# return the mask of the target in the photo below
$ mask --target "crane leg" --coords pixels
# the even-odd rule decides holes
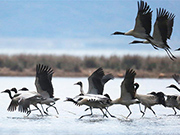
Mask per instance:
[[[156,117],[156,113],[154,111],[151,107],[148,107],[153,113]]]
[[[145,115],[145,112],[147,108],[145,105],[144,111],[142,117]]]
[[[168,48],[167,50],[171,55],[172,57],[176,59],[176,58]]]
[[[171,53],[169,49],[165,49],[165,50],[168,55],[170,59],[174,61],[175,58],[176,60],[176,57]]]
[[[100,108],[100,109],[103,114],[103,118],[104,116],[108,118],[108,117],[104,112],[102,108]]]
[[[43,111],[46,115],[49,115],[44,109],[41,103],[41,107]]]
[[[43,116],[42,112],[38,107],[37,105],[36,107],[35,105],[36,109],[32,109],[31,111],[30,107],[29,110],[27,112],[27,116],[29,116],[32,111],[33,111],[40,110],[38,111],[42,114],[40,115]]]
[[[177,113],[174,107],[172,108],[174,111],[174,115],[178,114]]]
[[[117,118],[109,112],[107,108],[104,108],[109,115],[114,118]]]
[[[139,106],[140,111],[143,115],[144,117],[144,113],[141,109],[140,103]]]
[[[92,113],[92,108],[90,106],[90,109],[91,113],[89,114],[83,115],[78,119],[81,119],[86,116],[90,116],[94,113]]]
[[[129,112],[128,116],[125,118],[128,118],[132,113],[129,107],[130,106],[125,106],[128,108]]]
[[[59,114],[58,110],[57,109],[54,105],[56,104],[54,103],[49,105],[48,106],[46,109],[47,113],[49,111],[47,110],[51,107],[53,107],[56,111],[57,114]]]

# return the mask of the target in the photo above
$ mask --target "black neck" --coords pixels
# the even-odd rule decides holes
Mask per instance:
[[[81,94],[84,94],[83,87],[81,83],[80,85],[80,90]]]
[[[130,43],[130,44],[134,44],[141,43],[145,43],[142,41],[135,40]]]
[[[180,90],[177,86],[173,85],[172,85],[168,88],[174,88],[180,92]]]
[[[164,97],[164,93],[162,92],[158,92],[157,95],[158,99],[158,103],[161,104],[166,107],[165,98]]]
[[[124,35],[126,33],[117,31],[111,34],[112,35]]]
[[[16,88],[12,88],[11,91],[15,91],[13,92],[17,93],[17,89]]]
[[[11,96],[11,91],[6,92],[8,93],[10,98],[13,99],[12,94]]]
[[[137,83],[135,83],[134,85],[134,89],[136,92],[139,87],[139,84]]]

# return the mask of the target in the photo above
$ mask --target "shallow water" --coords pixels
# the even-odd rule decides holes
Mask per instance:
[[[0,135],[12,134],[16,135],[43,134],[53,135],[60,134],[68,134],[72,135],[77,134],[86,134],[88,135],[95,134],[99,135],[104,134],[143,134],[180,134],[180,131],[178,130],[180,123],[180,116],[173,116],[173,110],[169,108],[165,108],[159,105],[152,107],[158,116],[156,118],[151,111],[147,109],[145,116],[141,119],[141,114],[139,111],[139,105],[134,105],[130,106],[133,113],[128,119],[125,118],[129,113],[126,107],[121,105],[115,105],[109,108],[110,112],[118,118],[103,118],[100,110],[96,109],[93,110],[94,115],[91,117],[86,117],[80,120],[78,118],[82,115],[89,113],[89,111],[85,112],[86,106],[79,107],[69,102],[62,102],[68,97],[73,97],[79,93],[79,87],[74,85],[73,84],[79,81],[83,82],[84,91],[87,91],[88,87],[88,83],[87,78],[63,78],[53,77],[53,84],[55,91],[55,97],[60,97],[61,101],[57,101],[56,106],[59,112],[58,116],[53,108],[49,108],[49,116],[41,117],[39,112],[37,111],[32,112],[29,117],[26,117],[26,114],[15,111],[16,112],[8,112],[7,108],[10,102],[9,96],[5,93],[0,93]],[[167,89],[166,86],[177,83],[172,79],[136,79],[135,81],[140,84],[140,88],[138,89],[138,93],[145,94],[154,91],[162,91],[167,94],[179,94],[176,90],[172,89]],[[4,89],[15,87],[19,89],[23,87],[27,87],[31,90],[36,90],[34,84],[35,77],[0,77],[1,87],[1,91],[6,90]],[[104,93],[108,93],[112,99],[117,99],[120,95],[120,84],[123,79],[117,78],[112,81],[109,81],[105,87]],[[178,110],[176,111],[180,114]]]

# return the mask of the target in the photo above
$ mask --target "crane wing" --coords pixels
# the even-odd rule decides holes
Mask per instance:
[[[106,83],[110,80],[114,79],[114,76],[111,74],[106,74],[108,75],[104,75],[102,79],[102,84],[105,85],[105,83]]]
[[[167,25],[168,29],[167,38],[170,39],[173,29],[174,21],[175,15],[171,13],[170,13],[168,17],[168,20]]]
[[[135,98],[135,94],[136,92],[134,86],[134,80],[136,73],[133,69],[129,69],[125,71],[127,72],[126,73],[123,81],[121,84],[121,98],[126,100],[129,99],[133,99]]]
[[[49,67],[44,65],[38,64],[36,67],[36,76],[35,85],[37,89],[38,94],[39,93],[44,97],[48,97],[52,98],[54,93],[53,93],[54,91],[53,86],[51,80],[52,82],[52,76],[54,72],[52,68]]]
[[[88,90],[87,94],[102,94],[103,92],[103,87],[104,89],[103,85],[104,86],[102,83],[101,79],[103,78],[104,74],[104,72],[102,68],[101,67],[99,68],[95,71],[93,72],[91,76],[88,77],[89,86],[89,90]]]
[[[154,25],[153,37],[156,41],[157,40],[164,42],[166,45],[167,43],[167,39],[170,39],[171,33],[172,35],[173,25],[175,15],[171,13],[170,13],[163,8],[159,8],[158,10],[157,8],[157,16],[156,21]]]
[[[87,94],[98,94],[102,95],[104,90],[104,86],[106,82],[107,83],[109,80],[114,79],[114,76],[111,74],[109,74],[105,75],[103,70],[102,68],[98,68],[88,79],[89,85],[89,89]]]
[[[171,76],[173,77],[173,78],[179,85],[180,83],[180,76],[176,74],[175,74]]]
[[[136,21],[134,29],[134,31],[147,34],[149,35],[151,31],[151,26],[152,12],[150,6],[147,4],[148,3],[141,0],[140,3],[138,0],[138,12],[136,17]]]

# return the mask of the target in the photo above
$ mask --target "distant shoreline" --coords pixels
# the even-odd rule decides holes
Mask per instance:
[[[78,72],[65,72],[61,70],[55,70],[54,74],[52,75],[55,77],[73,77],[71,78],[78,77],[87,77],[94,71],[96,70],[94,69],[87,69],[86,68],[87,72],[86,71]],[[11,71],[6,69],[6,72],[4,72],[1,68],[0,70],[0,77],[35,77],[35,71],[29,71],[31,70],[25,71],[20,72],[18,71]],[[153,73],[146,73],[146,71],[141,71],[135,70],[137,74],[136,77],[137,78],[172,78],[173,73],[166,73],[168,74],[160,73],[159,74]],[[120,72],[116,72],[112,70],[108,70],[104,69],[105,73],[105,74],[110,73],[112,73],[114,77],[119,78],[123,78],[124,76],[125,70]]]
[[[103,68],[105,73],[112,73],[116,77],[123,77],[125,72],[128,68],[132,68],[137,72],[136,78],[171,78],[173,74],[180,74],[180,59],[178,58],[174,61],[170,60],[167,56],[165,57],[149,57],[151,56],[144,57],[137,55],[132,55],[118,56],[114,55],[109,57],[99,56],[85,56],[81,57],[68,55],[32,55],[20,54],[18,55],[0,55],[0,76],[35,76],[36,70],[36,64],[42,64],[50,66],[54,71],[54,76],[61,77],[87,77],[98,68],[101,67]]]

